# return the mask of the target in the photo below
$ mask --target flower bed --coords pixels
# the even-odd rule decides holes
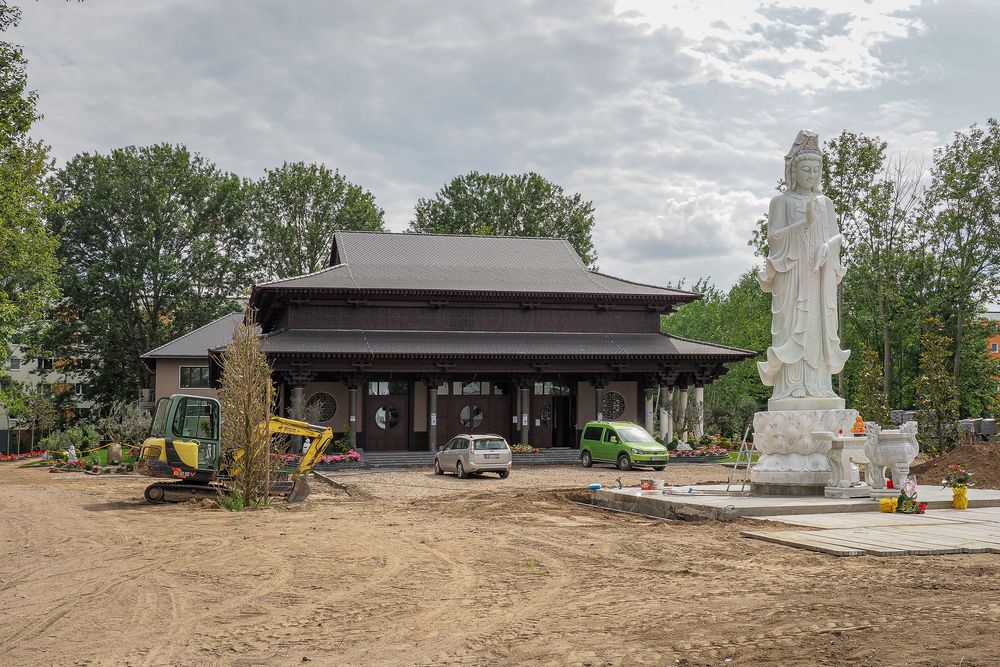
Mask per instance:
[[[539,454],[541,450],[528,444],[517,443],[511,446],[512,453],[517,454]]]
[[[689,450],[676,450],[671,453],[672,457],[680,459],[727,459],[729,456],[729,450],[725,448],[716,446],[711,446],[707,447],[700,447]]]
[[[36,450],[24,453],[20,453],[0,454],[0,462],[11,462],[31,458],[41,457],[45,452],[42,450]]]
[[[318,463],[323,464],[359,464],[363,461],[360,455],[356,450],[351,449],[350,451],[344,454],[335,454],[322,456],[318,459]]]

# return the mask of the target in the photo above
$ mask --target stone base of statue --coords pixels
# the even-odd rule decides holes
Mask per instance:
[[[827,455],[831,448],[833,434],[848,433],[858,414],[856,410],[845,409],[843,399],[820,399],[833,402],[834,407],[826,409],[801,409],[759,412],[754,416],[754,445],[761,456],[751,469],[751,492],[770,495],[824,495],[825,488],[830,484],[832,472]],[[793,401],[814,401],[818,399],[789,399]]]

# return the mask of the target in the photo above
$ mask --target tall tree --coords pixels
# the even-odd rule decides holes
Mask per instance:
[[[954,378],[948,369],[953,340],[942,333],[943,324],[939,318],[926,319],[924,332],[921,338],[920,370],[916,382],[916,398],[917,420],[920,426],[922,443],[926,451],[933,454],[943,453],[955,447],[958,441],[959,398]]]
[[[328,266],[334,231],[341,230],[384,231],[384,211],[376,205],[372,193],[350,182],[337,171],[331,172],[324,164],[284,163],[282,168],[267,170],[265,177],[253,184],[250,215],[260,235],[261,246],[259,252],[262,279],[278,279],[314,272]]]
[[[859,376],[853,406],[861,415],[865,421],[873,421],[885,426],[890,423],[890,416],[887,396],[884,390],[882,366],[877,352],[862,345],[858,352],[861,359]]]
[[[0,363],[8,357],[12,335],[16,330],[42,317],[49,303],[57,296],[55,242],[44,226],[42,214],[53,203],[45,181],[52,167],[46,146],[29,136],[30,127],[40,117],[36,110],[36,94],[27,90],[26,61],[21,48],[0,40]],[[21,11],[0,0],[0,34],[18,24]],[[0,364],[0,375],[6,374],[6,364]]]
[[[585,264],[592,266],[597,260],[592,241],[592,231],[594,224],[594,210],[591,202],[583,200],[580,194],[566,195],[562,188],[534,172],[517,175],[472,173],[456,177],[430,199],[420,199],[409,227],[411,231],[430,233],[565,238],[571,243]]]
[[[233,297],[244,294],[249,286],[248,228],[243,185],[238,177],[221,173],[212,163],[182,146],[162,145],[117,149],[106,155],[84,153],[71,159],[54,179],[58,201],[75,203],[73,210],[50,217],[51,228],[60,236],[60,281],[66,298],[57,321],[57,339],[64,346],[77,346],[73,356],[87,356],[91,362],[90,386],[95,398],[105,401],[134,399],[149,378],[139,355],[234,308]]]
[[[932,179],[927,195],[928,213],[926,217],[933,252],[939,259],[937,292],[948,300],[955,345],[952,354],[953,372],[956,384],[962,385],[962,354],[966,323],[988,300],[1000,294],[1000,216],[1000,123],[991,117],[984,128],[973,124],[968,131],[956,133],[951,143],[935,151]]]

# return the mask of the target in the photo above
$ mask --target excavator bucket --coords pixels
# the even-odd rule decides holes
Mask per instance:
[[[303,502],[310,494],[311,490],[304,476],[295,476],[292,488],[287,497],[287,503],[294,503]]]

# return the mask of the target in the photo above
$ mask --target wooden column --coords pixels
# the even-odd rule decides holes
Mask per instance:
[[[430,382],[428,384],[428,442],[429,450],[433,452],[437,450],[437,384]]]
[[[531,389],[528,387],[519,387],[520,399],[520,439],[523,444],[530,444],[530,421]]]
[[[652,435],[654,428],[654,390],[651,386],[644,389],[644,407],[645,429]]]
[[[705,434],[704,430],[704,387],[703,383],[698,383],[695,389],[695,408],[696,412],[695,417],[695,437],[700,438]]]
[[[358,396],[359,388],[356,386],[349,386],[348,390],[349,400],[349,411],[348,434],[348,439],[352,447],[355,447],[357,443],[356,435],[357,431],[356,425],[358,412]]]

